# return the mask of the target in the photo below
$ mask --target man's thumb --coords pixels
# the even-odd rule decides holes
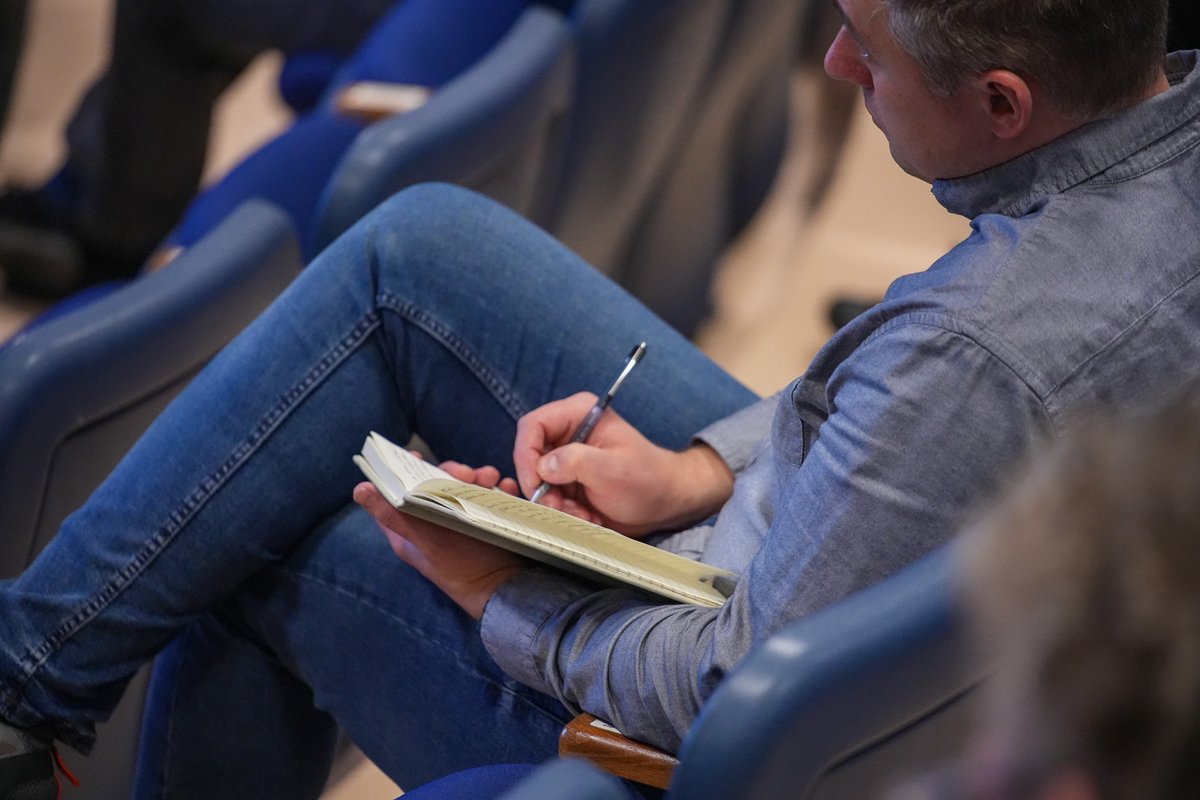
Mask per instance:
[[[586,448],[577,444],[568,444],[543,456],[538,462],[537,468],[542,479],[555,484],[565,484],[579,481],[582,467],[583,453]]]
[[[557,452],[558,451],[554,451],[540,458],[537,464],[537,470],[540,477],[549,482],[563,482],[562,475],[563,471],[562,460]]]

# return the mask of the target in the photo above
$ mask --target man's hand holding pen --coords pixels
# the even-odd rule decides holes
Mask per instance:
[[[607,405],[646,350],[643,342],[631,352],[622,371],[603,397],[584,392],[544,405],[519,419],[513,454],[517,478],[502,478],[495,466],[472,467],[450,461],[440,466],[459,480],[526,496],[552,507],[638,538],[652,532],[677,529],[710,517],[732,494],[733,477],[723,460],[704,444],[677,453],[652,443]],[[480,618],[493,592],[522,569],[523,561],[508,551],[399,512],[368,482],[355,487],[354,499],[375,517],[396,555],[430,580],[473,617]]]
[[[703,444],[678,453],[653,444],[611,408],[602,415],[585,443],[573,441],[573,432],[595,404],[596,395],[581,393],[537,408],[519,420],[514,451],[517,479],[524,494],[529,495],[544,480],[552,485],[542,503],[637,538],[655,531],[675,529],[711,516],[728,498],[733,486],[733,476],[718,455]]]

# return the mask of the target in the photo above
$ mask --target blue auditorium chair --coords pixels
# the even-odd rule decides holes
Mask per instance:
[[[751,653],[721,684],[685,737],[667,794],[668,800],[784,800],[881,797],[894,784],[957,757],[967,739],[974,691],[987,672],[981,659],[973,652],[957,610],[953,580],[953,549],[947,546],[880,583],[784,628]],[[603,737],[576,737],[571,723],[560,752],[595,760],[611,771],[629,775],[630,749],[612,748]],[[534,795],[516,792],[505,800],[532,800]]]
[[[432,93],[424,104],[408,112],[387,117],[360,133],[337,167],[318,203],[307,249],[310,254],[319,251],[378,204],[405,186],[428,181],[452,182],[480,191],[538,222],[546,218],[550,186],[557,184],[574,76],[574,45],[563,17],[552,9],[534,6],[526,10],[503,39],[474,65]]]
[[[567,726],[560,743],[561,758],[540,766],[505,764],[462,771],[418,788],[404,800],[577,800],[629,800],[638,796],[629,782],[666,789],[665,800],[864,800],[883,797],[898,785],[958,758],[968,737],[976,689],[986,676],[986,665],[971,645],[956,601],[953,546],[934,552],[878,584],[784,627],[748,655],[716,690],[685,737],[678,758],[625,738],[585,714]]]
[[[572,106],[566,128],[565,161],[548,202],[517,209],[547,229],[601,271],[614,277],[679,329],[691,334],[707,310],[708,287],[719,252],[758,208],[776,174],[786,145],[789,76],[797,45],[802,0],[575,0],[568,15],[578,51]],[[349,154],[327,190],[328,206],[336,210],[352,197],[357,200],[334,226],[322,223],[317,242],[324,245],[365,210],[387,197],[382,191],[362,192],[358,184],[347,185],[342,175],[368,174],[385,147],[382,141],[363,155]]]
[[[288,128],[251,153],[193,200],[180,222],[162,244],[159,253],[187,247],[219,223],[235,206],[252,197],[267,199],[288,212],[301,236],[302,249],[311,240],[319,200],[343,157],[372,119],[338,113],[345,88],[357,82],[398,83],[422,87],[433,96],[474,66],[510,32],[522,13],[535,4],[533,0],[407,0],[395,2],[354,52],[340,64],[334,59],[322,64],[318,53],[290,54],[280,77],[280,91],[294,104],[313,103],[312,93],[322,92],[308,112],[300,114]],[[456,169],[465,168],[467,164],[448,163]],[[437,103],[444,114],[448,104]],[[316,253],[305,250],[306,260]],[[453,180],[453,174],[438,179]]]
[[[506,800],[511,797],[519,800],[642,800],[642,796],[629,785],[612,775],[581,759],[558,759],[541,766],[526,764],[504,764],[467,769],[431,782],[406,793],[401,800]]]
[[[547,763],[528,776],[519,784],[501,796],[501,800],[567,800],[630,800],[630,789],[614,776],[599,769],[589,762],[579,759],[562,759]]]
[[[17,575],[48,542],[68,514],[78,508],[168,402],[220,348],[253,319],[301,270],[297,237],[285,214],[268,204],[254,201],[239,208],[227,221],[161,271],[147,274],[91,303],[22,331],[0,351],[0,579]],[[131,685],[113,717],[102,726],[98,745],[89,757],[67,753],[67,761],[84,785],[69,794],[75,800],[107,800],[129,796],[147,671],[143,670]]]
[[[303,259],[307,260],[364,213],[405,185],[434,180],[459,183],[492,195],[520,211],[535,215],[534,204],[547,202],[540,186],[554,181],[572,82],[573,51],[561,18],[553,9],[525,0],[492,0],[482,9],[476,0],[416,0],[398,4],[381,20],[357,52],[343,61],[316,53],[291,54],[280,77],[280,89],[298,109],[313,102],[312,95],[323,91],[318,108],[297,118],[287,130],[250,154],[194,199],[181,220],[148,261],[150,268],[166,263],[207,235],[235,208],[250,199],[267,200],[285,211],[298,231]],[[400,77],[417,82],[403,87],[409,97],[419,90],[418,108],[369,127],[363,117],[336,113],[346,89],[360,81],[376,83]],[[52,306],[50,317],[89,303],[114,287],[107,286],[67,298],[66,309]],[[341,161],[338,181],[330,180]]]
[[[542,183],[552,194],[532,204],[522,198],[515,209],[543,225],[603,272],[614,272],[635,225],[684,132],[693,107],[703,92],[727,17],[730,0],[575,0],[568,15],[577,62],[569,95],[570,113],[556,123],[554,135],[565,135],[562,169],[546,176]],[[363,133],[331,179],[321,214],[337,214],[336,222],[318,221],[316,243],[324,246],[368,209],[386,199],[389,186],[361,182],[387,156],[386,147],[406,144],[400,136],[375,136],[375,129],[385,125],[400,130],[407,120],[399,118],[382,121]],[[353,213],[341,212],[340,204],[353,201]],[[403,117],[417,117],[417,110]]]
[[[547,229],[600,270],[620,278],[632,236],[673,162],[706,93],[730,18],[731,0],[574,0],[568,18],[575,44],[576,60],[569,112],[555,122],[553,150],[545,157],[552,168],[541,176],[541,188],[549,192],[533,201],[527,193],[514,200],[472,180],[456,181],[491,194]],[[382,125],[398,131],[415,122],[422,109],[378,124],[364,132],[329,183],[313,250],[328,242],[397,187],[399,181],[369,183],[365,180],[380,163],[391,159],[386,150],[407,144],[400,136],[375,135]],[[470,141],[491,148],[486,139],[479,135]]]

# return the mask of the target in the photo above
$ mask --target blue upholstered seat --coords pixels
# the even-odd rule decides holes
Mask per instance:
[[[491,0],[483,5],[474,0],[407,0],[395,4],[351,57],[339,65],[324,62],[317,53],[294,54],[285,64],[280,87],[298,104],[312,101],[298,96],[324,86],[322,98],[286,130],[255,150],[212,186],[199,193],[166,243],[187,247],[221,221],[233,207],[251,197],[267,199],[287,211],[301,235],[302,246],[317,237],[314,231],[323,212],[318,208],[321,194],[336,178],[339,163],[357,146],[364,132],[377,138],[365,121],[338,114],[335,99],[339,90],[358,81],[416,84],[436,91],[447,89],[470,71],[511,32],[522,11],[532,6],[530,0]],[[437,169],[426,170],[424,179],[454,181],[459,174],[473,175],[469,167],[489,152],[485,146],[477,153],[459,152],[460,163],[442,158]],[[441,133],[453,130],[448,114],[463,109],[438,100],[435,108],[421,115],[417,125],[439,122]],[[515,90],[502,84],[499,75],[492,87],[507,97]],[[365,148],[368,160],[378,157],[379,149],[368,142]],[[359,187],[360,174],[350,170],[350,186]],[[438,151],[425,142],[428,158],[436,158]],[[481,118],[477,115],[457,123],[464,127]],[[322,74],[336,65],[333,76]],[[365,206],[368,211],[384,196]],[[341,199],[348,194],[332,190]]]
[[[54,534],[64,518],[84,501],[165,405],[225,343],[251,321],[297,274],[301,265],[296,237],[285,215],[263,202],[244,205],[215,231],[162,271],[149,274],[90,303],[21,332],[0,353],[0,578],[18,575]],[[102,726],[98,746],[89,757],[67,754],[68,762],[84,783],[70,794],[76,800],[106,800],[129,796],[145,682],[145,672],[135,678],[112,719]]]
[[[453,182],[480,191],[539,222],[547,215],[548,187],[557,183],[574,71],[574,47],[564,19],[554,10],[535,6],[526,11],[498,44],[470,68],[435,92],[424,106],[374,124],[360,134],[337,167],[318,204],[307,249],[311,254],[320,250],[379,203],[406,186],[427,181]]]
[[[974,692],[987,670],[970,646],[955,601],[952,548],[943,548],[879,584],[785,627],[752,652],[720,685],[685,738],[667,795],[668,800],[803,800],[883,797],[896,784],[957,757],[966,741]],[[626,800],[629,786],[580,760],[557,760],[524,774],[509,764],[467,776],[478,786],[490,786],[494,798],[497,784],[510,788],[502,800]],[[459,781],[431,784],[418,795],[422,800],[452,800]]]
[[[879,797],[898,780],[955,757],[966,742],[971,713],[970,692],[983,678],[985,667],[972,651],[955,601],[952,548],[943,548],[876,585],[782,629],[751,654],[716,691],[685,740],[669,797],[685,800],[736,796],[748,800],[772,798]]]
[[[542,225],[603,272],[613,276],[684,332],[691,333],[705,313],[712,270],[720,251],[761,202],[776,173],[784,149],[788,112],[788,81],[803,0],[576,0],[568,14],[577,57],[568,110],[540,140],[549,146],[536,193],[503,191],[443,158],[419,171],[427,179],[451,180],[488,193]],[[318,249],[402,184],[364,179],[379,164],[407,156],[408,140],[397,132],[416,125],[421,110],[377,124],[361,134],[329,182],[309,251]],[[455,152],[454,157],[470,167],[470,157],[497,159],[488,149],[512,150],[504,136],[474,137],[483,153]]]

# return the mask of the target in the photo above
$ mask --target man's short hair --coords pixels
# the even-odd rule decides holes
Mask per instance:
[[[970,77],[994,68],[1008,69],[1041,88],[1061,112],[1086,120],[1116,111],[1140,99],[1156,78],[1165,50],[1167,23],[1167,0],[883,0],[890,11],[890,28],[903,48],[915,58],[933,91],[947,97]]]
[[[995,666],[983,725],[1015,774],[1047,774],[1057,767],[1072,766],[1090,776],[1105,800],[1160,800],[1200,794],[1200,405],[1194,395],[1143,417],[1091,421],[1030,463],[999,504],[963,538],[963,593]]]

